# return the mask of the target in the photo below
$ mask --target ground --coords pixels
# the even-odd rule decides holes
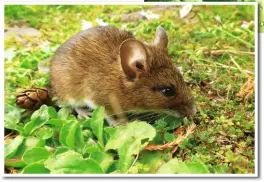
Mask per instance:
[[[137,6],[15,6],[8,5],[5,9],[5,155],[5,173],[12,173],[186,173],[255,173],[255,93],[254,89],[255,77],[255,53],[254,6],[189,6],[185,7]],[[132,31],[136,38],[151,43],[155,34],[156,27],[160,25],[168,31],[169,37],[169,46],[168,50],[171,58],[182,69],[185,80],[191,88],[195,97],[198,113],[192,118],[161,118],[149,123],[138,120],[127,125],[114,128],[108,127],[102,118],[104,111],[103,107],[96,108],[91,119],[83,120],[71,114],[70,110],[66,108],[60,109],[45,105],[31,115],[16,107],[15,98],[21,91],[35,87],[43,87],[49,85],[49,73],[38,69],[39,62],[51,57],[59,46],[69,38],[83,28],[109,24]]]

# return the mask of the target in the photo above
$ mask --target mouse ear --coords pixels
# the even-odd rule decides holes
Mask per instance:
[[[168,44],[168,36],[165,30],[166,29],[164,29],[160,26],[158,26],[156,30],[156,35],[154,43],[157,47],[159,47],[163,49],[166,49]]]
[[[147,52],[145,47],[143,43],[137,40],[132,39],[128,39],[122,43],[120,47],[120,51],[121,65],[124,72],[128,77],[134,79],[139,78],[141,74],[145,72],[147,69]]]

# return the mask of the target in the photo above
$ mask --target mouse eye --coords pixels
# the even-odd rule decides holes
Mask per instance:
[[[164,96],[168,97],[175,96],[175,89],[171,87],[172,88],[169,87],[165,87],[167,88],[162,88],[161,91]]]

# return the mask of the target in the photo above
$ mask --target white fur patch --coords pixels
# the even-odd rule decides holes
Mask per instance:
[[[72,98],[68,100],[68,105],[72,107],[73,108],[82,107],[87,105],[83,102],[79,101],[78,101]]]
[[[183,70],[181,66],[179,67],[176,66],[176,67],[179,71],[181,74],[182,76],[183,74]]]
[[[85,99],[84,98],[84,102],[89,108],[93,109],[97,107],[96,106],[91,100]]]
[[[91,100],[87,99],[81,100],[83,101],[78,101],[72,98],[68,100],[68,105],[74,108],[83,107],[87,106],[88,107],[92,109],[95,109],[96,107],[96,106]]]
[[[76,104],[77,103],[75,99],[72,98],[68,100],[68,104],[72,106],[75,106]]]

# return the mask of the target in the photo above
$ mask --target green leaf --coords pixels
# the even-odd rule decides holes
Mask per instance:
[[[76,116],[72,114],[68,116],[70,117],[67,118],[67,120],[77,120]]]
[[[125,126],[117,126],[115,132],[114,132],[111,134],[110,132],[110,137],[105,147],[105,150],[113,149],[117,149],[121,148],[123,144],[127,141],[133,140],[136,142],[142,143],[141,142],[142,140],[149,139],[142,144],[140,149],[144,148],[148,143],[147,141],[151,141],[155,136],[156,134],[156,130],[151,125],[146,123],[147,122],[141,122],[135,121],[130,123],[129,123]]]
[[[65,124],[65,120],[57,119],[52,119],[48,120],[45,124],[48,124],[53,125],[57,127],[61,127]]]
[[[61,120],[67,120],[70,115],[72,111],[70,108],[63,108],[59,110],[57,114],[57,118]]]
[[[119,161],[118,160],[114,160],[113,164],[111,165],[107,171],[107,174],[116,174],[120,173],[119,168]]]
[[[139,156],[138,163],[143,164],[144,166],[148,166],[140,171],[140,173],[145,173],[143,174],[149,173],[154,174],[157,170],[164,162],[163,157],[165,154],[161,151],[150,151],[152,152],[146,151],[142,151]]]
[[[103,169],[101,168],[99,164],[92,159],[83,159],[82,155],[80,155],[80,154],[70,150],[71,151],[66,151],[66,152],[51,156],[49,159],[44,162],[44,166],[52,172],[50,173],[57,174],[100,174],[104,173]]]
[[[6,160],[5,163],[6,163],[5,165],[16,167],[23,167],[27,164],[21,160],[21,158],[26,151],[34,147],[43,147],[45,146],[45,142],[44,141],[32,136],[28,136],[28,137],[24,139],[23,143],[18,147],[17,151],[13,157],[11,157],[15,160]]]
[[[45,121],[49,119],[49,117],[48,106],[44,105],[43,105],[39,108],[41,109],[39,109],[33,113],[31,117],[31,121],[40,120]]]
[[[45,148],[35,147],[37,148],[33,148],[26,151],[22,157],[22,159],[25,163],[30,164],[41,161],[42,160],[43,160],[47,159],[50,155],[50,154]]]
[[[165,142],[170,142],[174,141],[175,137],[173,134],[166,132],[164,136],[164,139],[167,141]]]
[[[106,145],[105,149],[106,151],[110,149],[116,149],[118,150],[119,158],[120,158],[119,163],[120,171],[124,173],[129,169],[134,159],[134,155],[138,155],[141,150],[149,143],[147,142],[151,140],[155,137],[156,133],[156,130],[150,125],[144,122],[140,122],[134,121],[136,122],[129,123],[125,126],[117,126],[115,132],[111,133],[109,133],[110,137],[107,144]]]
[[[90,119],[86,119],[85,122],[84,120],[82,124],[84,128],[91,128],[91,126],[92,118],[88,118]]]
[[[14,155],[12,155],[12,159],[5,159],[5,165],[7,166],[18,167],[22,167],[26,166],[26,163],[23,161],[21,159],[25,152],[35,147],[43,147],[45,146],[45,142],[44,141],[32,136],[28,136],[27,138],[24,138],[23,142],[19,146],[16,151]],[[7,149],[5,146],[5,150]]]
[[[130,168],[132,164],[135,159],[133,155],[139,155],[140,148],[141,143],[140,142],[136,142],[132,139],[128,140],[126,140],[124,144],[122,146],[118,151],[119,157],[119,169],[122,173],[126,173]]]
[[[104,145],[103,134],[104,116],[104,114],[105,108],[103,107],[100,107],[96,108],[93,112],[92,116],[92,120],[90,124],[91,126],[91,128],[93,132],[97,138],[101,145]]]
[[[15,124],[18,123],[21,117],[21,114],[19,109],[18,108],[8,104],[5,104],[4,107],[5,121],[7,122],[11,122]]]
[[[91,146],[86,146],[84,149],[83,154],[88,154],[86,153],[91,154],[92,153],[101,151],[98,143],[97,145]]]
[[[74,143],[74,137],[75,131],[77,127],[78,123],[78,121],[71,121],[67,123],[63,125],[63,126],[61,130],[59,140],[60,138],[60,142],[66,146],[68,146],[73,149],[75,148]],[[69,139],[70,141],[67,140]]]
[[[110,136],[113,136],[116,131],[116,128],[110,127],[106,127],[105,126],[104,131],[106,135],[105,135],[107,139],[107,142],[109,140]]]
[[[28,76],[23,75],[19,75],[21,76],[16,78],[16,82],[24,86],[30,85],[29,84],[30,80]]]
[[[87,154],[85,153],[91,154],[95,152],[99,152],[103,151],[103,150],[102,146],[98,143],[97,143],[90,138],[87,142],[85,146],[83,154]]]
[[[220,165],[212,166],[213,170],[216,174],[226,174],[229,167],[228,168],[228,164],[222,164],[224,165]]]
[[[43,125],[44,125],[44,122],[46,121],[37,120],[33,120],[35,121],[31,121],[27,123],[24,127],[24,131],[26,135],[29,135],[37,129]]]
[[[30,136],[29,136],[26,138],[25,139],[22,145],[20,145],[16,154],[14,157],[22,157],[23,154],[28,150],[35,147],[43,147],[45,146],[45,142],[42,140],[36,137]]]
[[[158,129],[163,129],[165,131],[171,130],[177,128],[182,125],[182,119],[181,117],[177,117],[165,114],[161,114],[159,118],[155,123],[155,127]]]
[[[75,149],[75,136],[76,130],[78,126],[78,121],[74,121],[74,123],[73,121],[71,125],[70,123],[70,126],[68,134],[65,136],[67,136],[66,138],[66,142],[67,146],[68,146],[73,149]],[[63,130],[62,131],[63,133]]]
[[[34,133],[38,138],[39,138],[43,140],[44,140],[48,139],[52,137],[54,133],[54,129],[50,127],[45,126],[40,128]]]
[[[45,168],[44,164],[40,163],[33,163],[27,166],[22,170],[22,174],[48,174],[51,172],[46,168]]]
[[[55,153],[54,154],[55,156],[68,151],[71,149],[67,147],[62,146],[64,147],[59,147],[57,148]]]
[[[5,154],[5,158],[8,159],[12,158],[15,154],[17,151],[19,147],[23,142],[24,141],[24,137],[20,135],[17,136],[17,137],[10,141],[6,144],[5,144],[4,148]]]
[[[202,163],[197,161],[198,162],[184,162],[180,161],[176,158],[175,158],[166,163],[159,168],[157,172],[159,174],[208,174],[209,172],[208,168]]]
[[[71,121],[67,123],[62,127],[60,134],[60,142],[64,144],[64,145],[69,147],[72,149],[77,149],[77,151],[82,153],[84,146],[84,140],[82,135],[82,131],[80,127],[80,125],[78,121]]]
[[[75,137],[75,141],[76,151],[80,153],[83,153],[83,150],[85,145],[84,138],[81,127],[80,128],[80,124],[79,123],[77,129],[76,127]]]
[[[154,125],[156,129],[164,129],[167,125],[167,123],[163,120],[165,119],[160,119],[154,122],[156,123]]]
[[[31,117],[31,121],[27,123],[24,127],[24,130],[25,134],[30,134],[36,130],[37,129],[44,125],[47,120],[49,119],[49,115],[48,108],[46,105],[42,105],[39,110],[35,111],[32,115]]]
[[[157,172],[159,174],[182,174],[189,173],[189,168],[182,162],[181,162],[177,160],[179,159],[175,158],[170,161],[166,163],[159,168]]]
[[[31,67],[33,65],[28,61],[30,60],[23,60],[20,65],[20,67],[24,68],[28,68],[27,69]]]
[[[20,134],[23,134],[23,128],[16,123],[19,123],[21,116],[20,110],[18,108],[8,104],[5,104],[4,111],[5,109],[5,128],[8,128],[9,129],[18,131]]]
[[[101,167],[104,171],[105,172],[107,171],[110,166],[111,166],[114,161],[113,156],[110,154],[102,152],[93,152],[90,157],[92,159],[96,161]]]
[[[46,76],[47,77],[43,77],[35,80],[35,82],[34,82],[36,86],[41,87],[43,87],[49,85],[50,81],[50,78]]]
[[[53,119],[57,118],[57,112],[55,108],[50,106],[49,105],[48,110],[49,118]]]
[[[103,136],[104,134],[103,138],[104,136],[104,139],[106,142],[107,143],[111,135],[113,135],[116,130],[115,128],[109,127],[104,127],[103,131],[104,130]]]
[[[201,162],[197,162],[199,161],[195,162],[186,162],[186,163],[189,168],[190,170],[191,168],[190,172],[194,174],[208,174],[209,172],[209,171],[205,164]]]

